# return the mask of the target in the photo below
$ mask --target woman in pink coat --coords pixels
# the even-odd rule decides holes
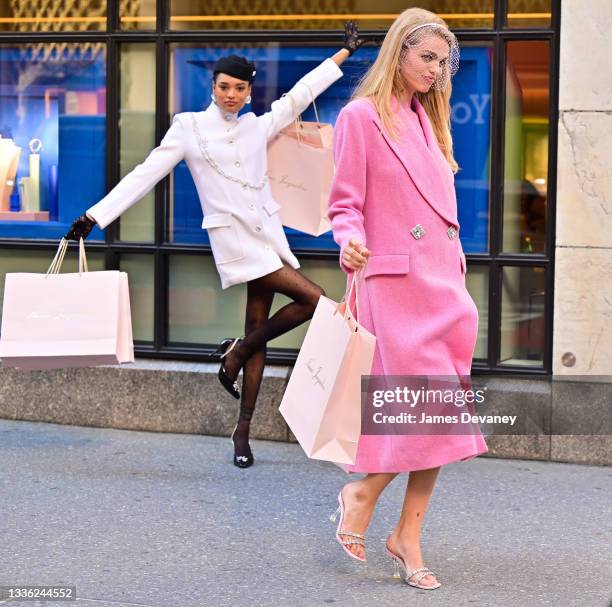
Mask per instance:
[[[378,338],[371,375],[469,376],[478,327],[478,311],[465,286],[466,264],[460,241],[453,173],[457,170],[450,132],[450,78],[458,68],[458,45],[444,21],[429,11],[413,8],[404,11],[390,27],[376,60],[356,90],[352,101],[341,111],[336,124],[335,149],[336,173],[329,206],[334,238],[341,248],[340,264],[347,273],[363,269],[359,294],[360,322]],[[451,462],[470,459],[488,450],[479,430],[474,433],[439,435],[361,435],[356,462],[349,471],[367,473],[363,479],[346,484],[338,496],[340,520],[336,537],[350,557],[365,561],[365,532],[380,494],[399,472],[410,472],[401,515],[387,542],[387,554],[392,560],[396,576],[403,570],[406,583],[426,590],[440,587],[434,573],[424,566],[420,545],[420,529],[440,467]]]

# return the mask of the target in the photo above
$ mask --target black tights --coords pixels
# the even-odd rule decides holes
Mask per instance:
[[[245,336],[226,358],[224,367],[227,373],[232,379],[236,378],[242,367],[243,373],[241,400],[237,431],[234,435],[234,442],[238,456],[250,454],[248,442],[250,425],[261,383],[265,363],[267,342],[285,333],[311,319],[320,296],[325,294],[323,289],[289,266],[284,265],[281,269],[247,283],[247,298],[245,324]],[[268,318],[275,293],[280,293],[294,300],[278,310],[272,317]]]

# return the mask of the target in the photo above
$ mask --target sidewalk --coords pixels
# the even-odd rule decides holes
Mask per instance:
[[[336,505],[336,494],[348,476],[331,464],[308,460],[296,444],[252,441],[256,464],[246,471],[231,466],[231,445],[227,439],[194,435],[162,434],[0,420],[0,542],[0,585],[77,585],[78,602],[9,602],[2,605],[89,607],[144,606],[148,607],[387,606],[420,605],[483,607],[606,607],[612,597],[612,469],[544,462],[483,458],[442,468],[422,534],[425,563],[436,572],[444,587],[434,591],[417,590],[390,578],[391,568],[384,555],[384,541],[399,512],[406,475],[395,480],[382,497],[368,534],[368,565],[348,559],[333,538],[335,526],[327,518]]]

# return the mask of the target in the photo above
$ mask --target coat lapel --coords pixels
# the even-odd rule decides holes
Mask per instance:
[[[447,163],[440,150],[432,128],[424,108],[415,98],[413,102],[423,128],[426,142],[423,141],[422,133],[417,132],[412,122],[406,119],[401,121],[403,128],[401,135],[403,142],[397,141],[386,133],[377,114],[374,120],[386,142],[402,164],[425,200],[441,217],[451,224],[457,225],[455,192],[448,173],[443,173],[448,167]],[[396,111],[401,112],[401,108],[396,104]]]

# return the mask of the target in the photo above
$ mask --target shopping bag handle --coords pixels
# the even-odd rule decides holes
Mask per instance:
[[[300,132],[303,127],[302,115],[297,113],[297,109],[295,101],[289,93],[286,93],[281,96],[287,96],[291,102],[292,110],[292,115],[294,118],[294,125],[299,144],[303,143]],[[314,110],[317,128],[321,128],[320,120],[313,93],[311,87],[307,83],[300,81],[300,83],[307,87],[310,93],[312,106]]]
[[[69,242],[64,237],[60,241],[57,252],[48,269],[46,275],[55,274],[59,273],[63,263],[68,247]],[[84,243],[82,237],[79,241],[79,246],[78,273],[89,272]]]
[[[363,269],[353,272],[350,279],[348,288],[341,300],[336,311],[340,308],[343,303],[345,304],[343,313],[343,317],[346,321],[350,311],[350,304],[353,288],[355,292],[355,313],[353,316],[358,325],[359,323],[359,284],[363,278]]]

